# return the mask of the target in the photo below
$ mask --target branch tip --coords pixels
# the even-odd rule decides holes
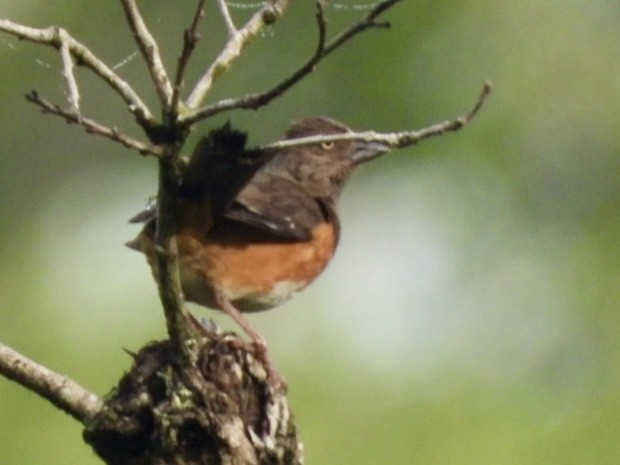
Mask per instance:
[[[214,104],[199,109],[195,108],[202,100],[210,88],[219,71],[218,66],[228,66],[236,56],[226,56],[226,49],[236,43],[240,51],[241,44],[237,43],[235,38],[231,39],[218,59],[212,64],[210,69],[205,73],[188,98],[187,106],[192,110],[181,118],[181,125],[187,128],[200,121],[219,113],[236,109],[243,109],[256,110],[282,95],[295,84],[310,74],[323,59],[338,48],[360,33],[373,28],[389,28],[391,24],[387,21],[376,21],[377,17],[401,0],[385,0],[379,3],[362,19],[348,28],[328,43],[326,42],[327,30],[327,23],[324,10],[325,0],[315,0],[317,10],[315,15],[319,33],[316,50],[309,60],[301,66],[287,78],[269,90],[259,93],[247,94],[241,97],[220,100]],[[268,2],[264,8],[263,15],[272,6],[282,2],[275,1],[273,5]],[[264,25],[268,23],[263,17]],[[242,32],[248,27],[247,23]]]
[[[146,63],[154,85],[163,108],[168,108],[172,99],[173,89],[161,57],[159,47],[157,42],[149,30],[138,8],[135,0],[120,0],[124,9],[127,21],[133,33],[135,40]]]
[[[206,0],[199,0],[190,26],[184,31],[183,38],[183,47],[180,55],[178,59],[174,82],[170,108],[170,112],[174,113],[175,119],[179,112],[180,95],[184,85],[185,74],[191,55],[195,48],[201,37],[198,31],[198,26],[200,22],[204,17],[205,13],[204,5]]]
[[[229,32],[229,39],[219,54],[199,79],[192,90],[186,102],[187,108],[196,110],[205,98],[211,89],[215,80],[221,75],[223,71],[229,69],[233,62],[239,57],[244,46],[252,39],[268,24],[275,22],[292,2],[292,0],[271,0],[265,2],[262,8],[250,18],[242,28],[237,30],[231,20],[228,25],[228,19],[224,16]],[[224,0],[217,0],[221,11],[228,11]]]
[[[82,126],[87,133],[102,136],[122,144],[126,147],[136,149],[142,154],[144,153],[158,157],[162,157],[162,152],[161,148],[135,139],[121,132],[117,129],[108,127],[92,119],[85,117],[71,109],[65,110],[58,105],[50,102],[40,96],[37,91],[33,90],[25,94],[25,98],[30,102],[40,107],[42,112],[59,116],[64,119],[67,124],[76,124]]]
[[[149,109],[132,87],[122,79],[107,65],[89,49],[69,34],[66,30],[54,26],[46,28],[34,28],[15,23],[5,19],[0,19],[0,30],[8,33],[20,40],[25,40],[53,47],[60,51],[63,43],[76,64],[85,66],[107,83],[124,101],[139,123],[144,129],[153,124],[153,118]],[[64,68],[69,71],[65,73],[65,79],[71,79],[72,71],[65,51]],[[73,83],[69,83],[69,93],[76,101],[78,96],[76,89],[70,90]]]
[[[482,90],[472,109],[464,115],[459,116],[451,120],[436,124],[417,130],[407,131],[392,133],[380,133],[372,131],[358,132],[351,132],[342,134],[322,135],[318,135],[293,139],[288,139],[282,140],[266,145],[258,147],[259,150],[276,150],[299,145],[348,140],[359,140],[367,142],[375,142],[383,144],[392,149],[403,148],[414,145],[422,140],[450,132],[454,132],[459,130],[471,122],[485,103],[492,90],[491,82],[487,81],[484,85]]]

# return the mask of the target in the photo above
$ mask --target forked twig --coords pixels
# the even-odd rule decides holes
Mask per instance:
[[[59,50],[63,67],[63,75],[67,83],[69,95],[68,100],[71,111],[77,115],[80,113],[80,105],[79,107],[80,96],[78,87],[74,72],[74,65],[68,43],[67,33],[63,30],[59,30],[58,33],[61,38],[61,42]]]
[[[290,4],[293,0],[267,0],[262,8],[252,16],[244,26],[240,29],[228,41],[220,53],[198,81],[191,92],[186,102],[186,106],[191,109],[197,109],[210,90],[214,82],[224,71],[228,69],[239,56],[243,47],[263,29],[267,24],[271,24],[279,18]]]
[[[228,31],[229,38],[233,38],[238,32],[231,17],[226,0],[217,0],[217,3],[226,26]]]
[[[263,93],[257,94],[248,94],[239,98],[225,99],[192,113],[190,113],[180,118],[181,123],[186,127],[221,112],[237,108],[250,109],[256,109],[265,105],[282,94],[304,77],[313,71],[316,65],[324,57],[326,34],[326,21],[324,13],[324,8],[321,0],[316,1],[317,10],[316,17],[318,29],[318,38],[316,50],[312,57],[303,65],[289,77],[271,89]]]
[[[187,127],[201,120],[222,112],[237,109],[250,109],[255,110],[267,104],[284,93],[294,85],[313,71],[318,63],[335,50],[362,32],[374,28],[384,28],[389,27],[389,23],[376,21],[377,16],[402,0],[385,0],[379,3],[360,21],[354,24],[326,44],[326,23],[324,13],[323,0],[316,0],[317,10],[316,14],[319,33],[317,48],[311,58],[287,78],[272,88],[264,92],[249,94],[237,98],[223,99],[213,104],[187,114],[180,118],[183,125]]]
[[[152,115],[147,106],[129,84],[118,76],[115,72],[96,56],[84,45],[71,36],[66,30],[56,27],[50,27],[41,29],[24,26],[5,19],[0,19],[0,30],[13,35],[17,38],[50,46],[58,49],[62,47],[67,48],[77,64],[85,66],[90,69],[104,81],[123,98],[129,109],[135,116],[139,124],[146,129],[154,124]]]
[[[342,134],[321,135],[282,140],[259,147],[262,150],[275,150],[293,146],[318,143],[348,140],[358,140],[368,142],[375,142],[384,144],[392,149],[408,147],[416,144],[422,140],[443,134],[449,132],[454,132],[459,130],[468,124],[476,115],[483,105],[490,94],[492,89],[492,85],[488,80],[484,85],[482,90],[473,108],[467,113],[452,120],[439,123],[417,130],[392,133],[379,133],[374,131],[356,132],[350,132]]]
[[[153,155],[160,158],[163,154],[163,150],[159,147],[135,139],[122,133],[115,128],[111,128],[99,123],[92,119],[84,117],[73,111],[67,111],[41,97],[37,92],[32,91],[26,95],[26,99],[31,102],[39,106],[43,112],[53,114],[64,118],[67,123],[77,124],[85,128],[86,132],[92,134],[99,135],[120,143],[126,147],[138,150],[142,155]]]

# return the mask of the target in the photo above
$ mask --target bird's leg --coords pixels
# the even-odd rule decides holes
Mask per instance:
[[[255,355],[263,364],[266,370],[268,380],[276,387],[286,387],[286,381],[279,373],[276,369],[270,356],[266,340],[263,335],[254,328],[242,314],[228,299],[220,290],[216,290],[215,295],[218,305],[223,312],[230,316],[245,333],[252,339],[253,347],[253,351]]]

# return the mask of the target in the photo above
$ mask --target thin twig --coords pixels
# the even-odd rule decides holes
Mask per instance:
[[[488,80],[484,85],[482,90],[473,108],[466,114],[451,120],[436,124],[417,130],[392,133],[379,133],[374,131],[356,132],[351,132],[342,134],[328,135],[320,135],[291,139],[286,139],[258,147],[262,150],[276,150],[288,147],[300,145],[347,140],[358,140],[368,142],[375,142],[383,144],[392,149],[402,148],[414,145],[424,139],[441,135],[447,132],[454,132],[459,130],[468,124],[476,115],[483,105],[492,90],[492,85]]]
[[[201,120],[209,117],[221,112],[233,109],[256,109],[265,105],[282,94],[314,70],[315,66],[324,57],[326,34],[326,22],[324,12],[324,8],[321,0],[316,0],[317,11],[316,16],[318,28],[318,40],[315,52],[310,59],[289,77],[268,91],[258,94],[248,94],[239,98],[221,100],[214,104],[187,115],[181,119],[182,124],[187,127]]]
[[[77,115],[80,113],[80,108],[79,104],[80,98],[79,91],[74,72],[74,65],[68,44],[66,31],[60,29],[58,33],[61,38],[60,53],[61,59],[63,66],[63,75],[67,83],[68,91],[69,93],[68,100],[71,111]]]
[[[167,109],[170,104],[172,95],[172,86],[160,55],[159,47],[156,41],[148,29],[139,11],[135,0],[121,0],[126,16],[129,25],[133,33],[136,42],[145,60],[158,95],[163,107]]]
[[[197,43],[200,39],[200,35],[197,30],[200,20],[205,16],[205,10],[204,6],[206,0],[199,0],[197,6],[192,22],[189,28],[184,31],[184,41],[182,50],[179,58],[174,82],[172,99],[170,107],[172,112],[179,112],[178,107],[181,93],[184,83],[184,78],[188,63]]]
[[[11,34],[21,39],[51,46],[58,49],[62,46],[63,40],[78,65],[84,65],[105,81],[108,85],[120,95],[127,104],[129,109],[135,116],[141,127],[151,127],[154,123],[152,114],[146,105],[128,83],[122,79],[111,69],[85,46],[72,37],[66,30],[56,27],[52,27],[41,29],[33,28],[14,23],[8,20],[0,19],[0,30]]]
[[[317,0],[317,21],[319,29],[319,39],[317,49],[312,57],[289,77],[271,89],[262,93],[248,94],[238,98],[224,99],[191,113],[186,114],[181,120],[184,126],[189,126],[201,120],[222,112],[237,109],[250,109],[255,110],[267,104],[281,95],[314,70],[317,64],[328,55],[362,32],[374,28],[384,28],[389,27],[389,23],[376,21],[378,16],[402,0],[385,0],[379,3],[361,20],[348,28],[325,45],[326,27],[323,5],[321,0]]]
[[[10,379],[39,395],[84,424],[94,417],[103,407],[102,401],[95,395],[74,381],[47,368],[20,354],[11,348],[0,343],[0,373]]]
[[[99,135],[120,143],[126,147],[136,149],[143,155],[153,155],[160,158],[163,154],[163,150],[159,147],[135,139],[120,132],[115,128],[108,127],[89,118],[84,117],[79,114],[71,110],[67,111],[41,97],[36,91],[32,91],[26,95],[26,99],[42,108],[42,112],[53,114],[64,118],[67,123],[77,124],[84,127],[86,131],[91,134]]]
[[[265,2],[264,6],[250,18],[246,24],[232,37],[228,41],[218,56],[198,81],[191,92],[186,102],[186,106],[190,109],[196,109],[204,99],[211,88],[215,80],[232,65],[233,61],[238,58],[244,46],[262,30],[265,26],[274,22],[281,16],[292,0],[270,0]]]
[[[217,3],[223,18],[228,31],[229,38],[233,38],[238,32],[231,17],[226,0],[217,0]]]
[[[372,8],[364,19],[354,24],[336,37],[326,46],[325,56],[328,55],[353,37],[366,30],[374,28],[390,28],[390,22],[379,22],[375,20],[383,13],[402,0],[383,0],[377,4],[374,8]]]

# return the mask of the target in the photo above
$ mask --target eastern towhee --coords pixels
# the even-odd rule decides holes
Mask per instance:
[[[183,295],[186,300],[226,312],[243,328],[263,354],[270,375],[277,375],[267,356],[265,340],[240,313],[264,310],[282,304],[313,281],[325,268],[332,258],[338,243],[340,228],[337,205],[340,192],[354,169],[360,164],[388,151],[388,147],[379,143],[351,140],[298,145],[276,150],[253,150],[245,148],[246,135],[227,126],[213,131],[199,142],[183,176],[180,187],[181,197],[177,220],[178,230],[176,235]],[[157,273],[154,241],[157,221],[154,208],[148,208],[130,221],[146,223],[144,228],[128,246],[145,254],[154,274]],[[286,134],[286,140],[309,136],[348,133],[351,129],[329,118],[308,118],[295,123]]]

